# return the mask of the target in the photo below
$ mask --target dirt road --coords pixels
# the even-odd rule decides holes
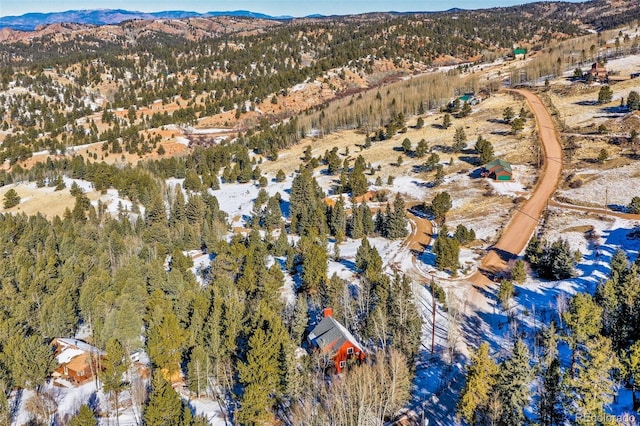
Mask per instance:
[[[417,216],[407,210],[407,218],[415,224],[415,228],[411,235],[408,236],[405,243],[410,250],[415,253],[422,253],[426,247],[430,245],[433,231],[431,221],[428,219]]]
[[[481,268],[488,271],[495,272],[503,269],[506,265],[505,258],[517,256],[525,247],[537,225],[544,209],[556,189],[562,170],[562,151],[555,126],[551,116],[539,97],[531,92],[524,90],[513,90],[524,96],[536,118],[538,132],[544,156],[543,168],[540,173],[540,179],[533,193],[529,199],[515,214],[498,241],[482,261]]]
[[[640,214],[634,214],[615,211],[598,208],[580,206],[569,204],[559,202],[555,200],[550,200],[549,206],[555,207],[559,207],[565,209],[573,210],[602,215],[622,218],[623,219],[640,221]]]

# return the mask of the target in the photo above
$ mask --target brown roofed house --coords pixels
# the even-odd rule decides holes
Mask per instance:
[[[78,339],[68,338],[56,338],[51,342],[58,365],[51,376],[54,378],[54,384],[65,387],[70,387],[80,385],[88,382],[92,380],[100,367],[100,361],[106,354],[104,351]]]
[[[310,333],[308,338],[312,346],[318,349],[330,359],[334,362],[333,368],[337,374],[341,373],[350,359],[358,362],[362,362],[366,359],[366,354],[363,349],[355,338],[345,327],[332,317],[333,312],[331,308],[325,308],[324,313],[324,317],[314,328]]]
[[[606,68],[600,63],[597,62],[592,65],[591,69],[587,72],[589,79],[594,81],[601,82],[608,82],[608,72]]]

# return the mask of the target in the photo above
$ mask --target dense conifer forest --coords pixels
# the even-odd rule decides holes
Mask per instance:
[[[406,134],[409,120],[420,128],[428,111],[443,113],[442,132],[472,112],[468,103],[455,108],[449,99],[470,92],[490,95],[500,90],[501,80],[479,78],[474,69],[498,58],[512,60],[514,46],[524,44],[541,54],[524,68],[530,80],[560,74],[569,63],[564,52],[578,49],[593,56],[600,39],[577,22],[564,19],[579,7],[563,3],[554,14],[533,14],[540,6],[430,14],[378,14],[275,22],[246,31],[212,32],[197,38],[143,30],[140,22],[122,22],[111,39],[90,35],[57,39],[52,34],[0,45],[0,125],[5,136],[0,147],[0,186],[29,182],[73,197],[73,205],[57,216],[19,212],[21,199],[13,188],[3,196],[5,212],[0,215],[0,424],[12,424],[21,395],[28,395],[29,424],[94,425],[99,418],[117,422],[123,410],[143,425],[205,425],[211,420],[192,411],[191,400],[212,400],[226,424],[350,425],[379,424],[393,420],[406,407],[419,407],[414,390],[418,354],[426,352],[423,316],[411,276],[384,263],[373,238],[389,243],[405,240],[413,230],[406,210],[427,214],[440,232],[432,247],[435,268],[455,274],[461,267],[460,250],[478,240],[470,224],[447,227],[447,212],[453,207],[450,194],[437,188],[444,179],[442,162],[431,144],[404,139],[396,165],[409,157],[422,159],[417,171],[431,174],[432,201],[409,206],[401,193],[376,192],[376,208],[371,201],[370,179],[378,171],[359,153],[341,153],[336,147],[314,156],[310,146],[298,160],[296,172],[268,175],[261,169],[312,132],[322,136],[344,129],[357,129],[362,135],[361,152],[380,142]],[[457,408],[458,420],[470,424],[521,425],[533,420],[549,426],[590,414],[604,414],[618,384],[634,387],[640,363],[640,263],[621,250],[612,255],[609,276],[599,284],[594,295],[578,292],[530,344],[519,337],[514,316],[507,326],[514,329],[512,350],[498,353],[485,342],[472,351]],[[72,415],[58,416],[55,398],[47,390],[58,361],[52,349],[53,339],[81,337],[103,352],[93,378],[108,402],[98,408],[85,400]],[[532,273],[549,281],[573,277],[579,256],[566,241],[545,242],[534,237],[499,288],[499,307],[508,315],[514,284]],[[334,319],[368,352],[366,362],[348,361],[343,374],[337,377],[332,360],[310,347],[309,334],[328,306]],[[193,136],[188,149],[177,155],[165,155],[162,132],[197,128],[200,121],[226,112],[234,137],[222,142],[197,145]],[[283,103],[294,87],[321,79],[332,96],[296,112],[285,109],[255,118],[260,105]],[[221,208],[219,188],[242,183],[257,190],[251,214],[239,218]],[[468,153],[482,165],[494,160],[494,146],[480,135],[471,150],[463,126],[456,126],[452,144],[439,153]],[[432,278],[433,316],[437,307],[456,326],[460,314]],[[349,281],[327,270],[329,260],[348,265],[354,271]],[[353,263],[341,258],[338,245],[347,240],[358,241]],[[115,191],[120,202],[116,210],[88,196]],[[597,22],[602,28],[632,21],[634,16],[607,16]],[[512,111],[504,121],[521,123],[509,129],[515,138],[529,113],[523,108],[518,119]],[[74,154],[76,147],[99,142],[100,148],[87,157]],[[318,183],[318,175],[333,177],[329,193]],[[27,163],[38,151],[52,154],[45,161]],[[144,160],[124,162],[125,155],[155,155]],[[193,254],[207,257],[204,267],[194,267]],[[426,73],[438,65],[451,65],[447,73]],[[282,194],[269,185],[291,181]],[[570,353],[571,365],[563,364],[560,351]]]

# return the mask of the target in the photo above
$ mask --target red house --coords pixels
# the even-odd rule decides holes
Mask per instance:
[[[324,308],[324,317],[315,327],[310,333],[308,338],[312,346],[318,349],[330,359],[334,364],[333,368],[337,374],[341,373],[346,366],[349,360],[362,362],[366,359],[366,354],[356,339],[345,327],[332,317],[332,308]]]
[[[52,375],[55,384],[60,386],[69,387],[80,385],[88,382],[94,378],[100,368],[100,361],[106,354],[104,351],[78,339],[68,338],[57,338],[51,341],[58,365]]]

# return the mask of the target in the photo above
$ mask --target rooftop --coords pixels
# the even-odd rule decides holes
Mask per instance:
[[[347,341],[351,343],[355,346],[362,352],[364,352],[353,335],[341,324],[332,317],[330,316],[325,316],[316,326],[311,332],[309,336],[309,340],[314,343],[324,352],[328,352],[332,355]]]
[[[485,169],[489,170],[497,166],[501,167],[503,169],[507,170],[511,172],[511,164],[506,161],[502,159],[495,159],[484,166]]]

